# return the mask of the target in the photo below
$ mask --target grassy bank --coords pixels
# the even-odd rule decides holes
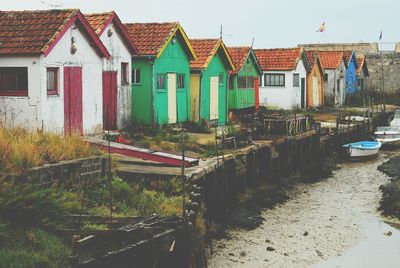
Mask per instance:
[[[122,217],[146,217],[154,214],[163,215],[182,214],[182,190],[180,180],[176,179],[154,183],[149,185],[142,181],[128,183],[117,177],[113,177],[110,190],[110,181],[106,178],[90,178],[77,181],[61,180],[46,186],[35,184],[28,181],[18,181],[13,175],[20,175],[30,168],[64,160],[80,158],[102,154],[99,150],[84,142],[81,136],[75,135],[64,136],[40,131],[31,131],[21,128],[0,128],[0,267],[67,267],[69,257],[72,253],[70,248],[71,238],[65,239],[59,230],[77,228],[76,221],[71,215],[90,215],[108,218],[111,212],[114,219]],[[81,221],[79,228],[83,230],[102,230],[110,228],[105,224]],[[10,175],[2,177],[1,173]],[[110,207],[110,192],[112,203]]]
[[[101,152],[83,141],[81,136],[77,135],[71,135],[63,136],[58,134],[39,131],[30,131],[26,129],[18,127],[14,128],[5,128],[0,125],[0,173],[21,173],[30,168],[48,163],[54,163],[59,161],[86,157],[100,154]]]
[[[69,246],[70,240],[65,240],[60,235],[59,230],[73,228],[73,223],[69,215],[76,214],[94,215],[108,217],[110,213],[109,199],[110,195],[109,182],[106,178],[82,182],[78,185],[71,185],[67,182],[47,187],[31,184],[21,184],[12,179],[1,178],[0,186],[0,267],[66,267],[68,263],[68,258],[71,253]],[[129,216],[148,216],[154,214],[165,215],[180,214],[182,210],[182,198],[179,188],[175,186],[174,180],[163,186],[167,189],[171,189],[170,193],[145,188],[142,184],[130,184],[116,177],[112,181],[112,212],[114,218]],[[108,229],[107,225],[88,222],[82,222],[80,229],[85,230],[97,230]]]

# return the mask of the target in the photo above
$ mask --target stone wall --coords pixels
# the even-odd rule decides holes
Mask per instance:
[[[366,59],[367,65],[369,72],[369,76],[366,80],[366,84],[365,85],[367,90],[372,90],[379,91],[381,87],[382,75],[382,64],[383,66],[384,88],[386,93],[391,94],[395,93],[399,93],[400,85],[400,52],[384,52],[382,53],[372,53],[366,54]]]
[[[109,164],[108,158],[102,157],[90,157],[88,158],[78,159],[67,161],[62,161],[58,163],[32,168],[22,175],[17,176],[18,181],[25,183],[32,183],[42,185],[48,185],[60,181],[71,182],[90,179],[97,179],[105,175]]]
[[[331,51],[336,51],[353,50],[357,53],[366,54],[371,53],[375,53],[379,52],[378,43],[325,43],[323,44],[301,44],[297,45],[300,47],[304,47],[306,51],[307,50],[312,50]]]

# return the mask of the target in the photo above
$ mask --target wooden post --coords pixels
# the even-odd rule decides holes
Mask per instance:
[[[370,131],[370,101],[371,103],[370,98],[368,98],[368,105],[367,103],[368,109],[367,111],[368,115],[368,131]]]
[[[374,98],[372,98],[372,120],[374,117]]]

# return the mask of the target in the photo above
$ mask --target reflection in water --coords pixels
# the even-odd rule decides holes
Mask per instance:
[[[341,256],[333,257],[324,262],[318,264],[314,267],[322,268],[329,267],[350,267],[354,268],[361,267],[359,268],[378,267],[400,267],[400,230],[393,227],[383,222],[376,218],[371,218],[367,220],[363,220],[360,224],[366,237],[366,238],[362,240],[356,245]]]

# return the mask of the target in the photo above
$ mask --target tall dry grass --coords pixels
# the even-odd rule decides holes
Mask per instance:
[[[12,128],[8,128],[0,126],[0,172],[11,173],[20,173],[32,167],[42,165],[46,163],[54,163],[63,160],[67,160],[97,155],[101,153],[98,149],[91,146],[87,143],[83,141],[81,136],[74,134],[65,136],[54,133],[50,133],[41,131],[30,131],[20,127]]]

